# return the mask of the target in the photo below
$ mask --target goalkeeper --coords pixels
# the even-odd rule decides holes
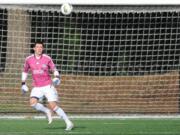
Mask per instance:
[[[46,114],[46,115],[49,125],[52,121],[51,110],[57,114],[58,116],[62,117],[66,124],[66,129],[64,130],[70,130],[73,128],[73,124],[69,119],[65,112],[64,113],[63,109],[58,106],[57,105],[58,99],[58,95],[54,85],[60,85],[60,75],[55,66],[55,65],[52,60],[48,55],[44,54],[43,53],[44,46],[43,42],[36,42],[33,47],[34,53],[25,59],[24,69],[22,73],[22,87],[21,89],[23,93],[25,93],[29,90],[25,82],[27,78],[29,70],[32,74],[33,82],[33,88],[30,95],[30,106],[33,108]],[[43,97],[44,96],[47,98],[49,107],[51,109],[49,109],[42,104],[37,101]],[[49,73],[51,70],[54,74],[54,78],[52,81]]]

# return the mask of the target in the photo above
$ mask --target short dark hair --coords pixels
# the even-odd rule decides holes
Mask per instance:
[[[44,42],[40,41],[36,41],[33,45],[33,49],[36,45],[37,44],[42,44],[44,48]]]

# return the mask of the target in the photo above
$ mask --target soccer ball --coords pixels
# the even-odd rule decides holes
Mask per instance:
[[[61,12],[65,15],[69,15],[72,11],[73,8],[72,5],[68,4],[70,3],[64,3],[66,4],[62,4],[61,8]]]

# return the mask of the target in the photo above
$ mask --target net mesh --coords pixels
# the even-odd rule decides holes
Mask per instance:
[[[180,11],[178,6],[172,7],[163,7],[163,9],[154,7],[127,7],[117,6],[114,8],[110,6],[101,6],[100,10],[87,9],[82,6],[74,6],[72,14],[64,16],[56,6],[47,8],[36,6],[29,8],[14,6],[13,5],[3,7],[1,4],[0,13],[0,113],[35,113],[29,106],[29,94],[22,96],[20,91],[21,83],[21,73],[25,57],[32,53],[32,44],[38,40],[44,41],[46,46],[45,53],[52,57],[54,62],[61,73],[62,81],[61,85],[58,89],[60,100],[60,104],[65,111],[69,113],[164,113],[179,113],[179,80],[180,26]],[[28,85],[31,89],[31,76],[29,76]]]

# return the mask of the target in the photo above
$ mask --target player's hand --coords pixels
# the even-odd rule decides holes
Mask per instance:
[[[21,90],[22,92],[22,94],[27,94],[25,93],[29,91],[29,89],[26,84],[22,84]]]
[[[58,84],[59,86],[61,82],[59,78],[57,77],[56,77],[51,81],[53,81],[53,85],[57,86]]]

